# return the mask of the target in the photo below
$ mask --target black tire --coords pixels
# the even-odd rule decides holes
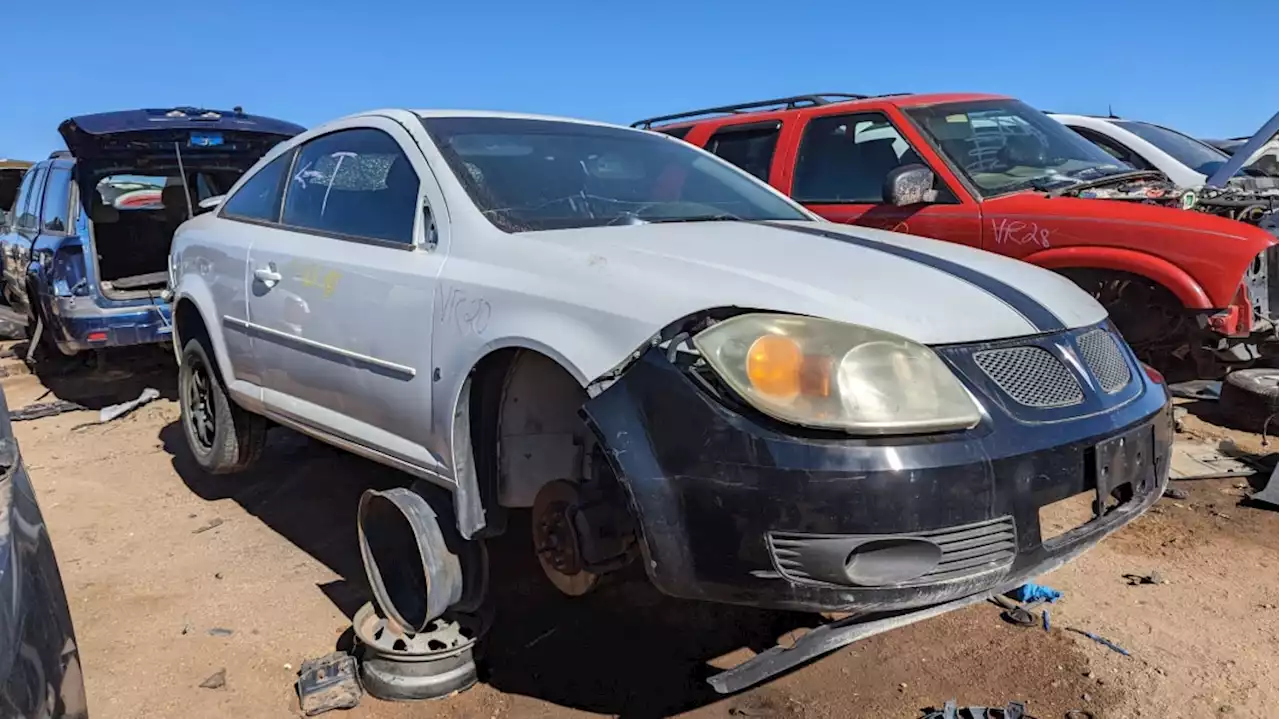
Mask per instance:
[[[180,422],[189,447],[199,467],[212,474],[229,474],[246,470],[260,457],[266,442],[268,420],[242,408],[229,398],[204,337],[195,337],[185,343],[179,373]]]
[[[1224,378],[1219,403],[1219,408],[1223,418],[1238,428],[1254,432],[1276,431],[1277,404],[1280,397],[1280,373],[1275,369],[1244,369],[1230,373]]]

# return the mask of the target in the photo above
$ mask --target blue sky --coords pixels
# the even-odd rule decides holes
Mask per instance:
[[[235,105],[309,126],[349,112],[388,106],[499,109],[567,115],[624,123],[647,116],[697,107],[815,91],[867,93],[962,90],[1008,93],[1046,110],[1120,114],[1158,122],[1201,136],[1249,135],[1278,108],[1277,0],[1072,0],[1068,2],[810,0],[806,2],[731,0],[656,4],[577,0],[438,2],[418,0],[236,0],[140,4],[12,0],[2,15],[12,50],[0,70],[0,157],[41,158],[62,145],[55,128],[67,116],[113,109],[191,105],[228,109]]]

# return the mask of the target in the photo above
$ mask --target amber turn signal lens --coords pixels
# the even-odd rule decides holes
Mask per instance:
[[[797,343],[790,338],[769,334],[760,337],[753,342],[748,351],[746,361],[747,376],[754,388],[763,394],[778,398],[793,398],[801,392],[801,371],[804,361],[803,352]]]

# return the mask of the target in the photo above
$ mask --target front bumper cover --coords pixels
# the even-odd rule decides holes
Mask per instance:
[[[1010,578],[1036,575],[1067,561],[1143,511],[1159,497],[1168,469],[1173,424],[1163,388],[1138,371],[1141,391],[1120,408],[1069,421],[1032,424],[993,415],[988,427],[947,437],[841,439],[798,436],[764,418],[733,410],[709,395],[656,347],[642,356],[615,383],[583,406],[587,419],[611,457],[640,525],[647,575],[662,592],[677,597],[791,610],[872,613],[925,607],[994,589]],[[1009,519],[1016,550],[1011,560],[991,571],[930,583],[908,582],[893,586],[854,586],[802,576],[779,565],[775,538],[901,535],[934,532]],[[1110,513],[1048,543],[1041,541],[1038,508],[1092,490],[1099,482],[1093,464],[1099,442],[1128,433],[1149,444],[1149,476],[1135,479],[1133,496]]]

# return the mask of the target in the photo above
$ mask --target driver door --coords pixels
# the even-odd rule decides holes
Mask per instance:
[[[982,242],[980,207],[965,191],[950,186],[941,172],[926,159],[931,153],[919,151],[884,112],[864,111],[855,113],[810,116],[802,130],[789,194],[812,211],[831,221],[911,234],[980,247]],[[907,165],[921,165],[933,170],[938,198],[935,202],[901,207],[885,202],[883,191],[886,178],[893,169]]]

